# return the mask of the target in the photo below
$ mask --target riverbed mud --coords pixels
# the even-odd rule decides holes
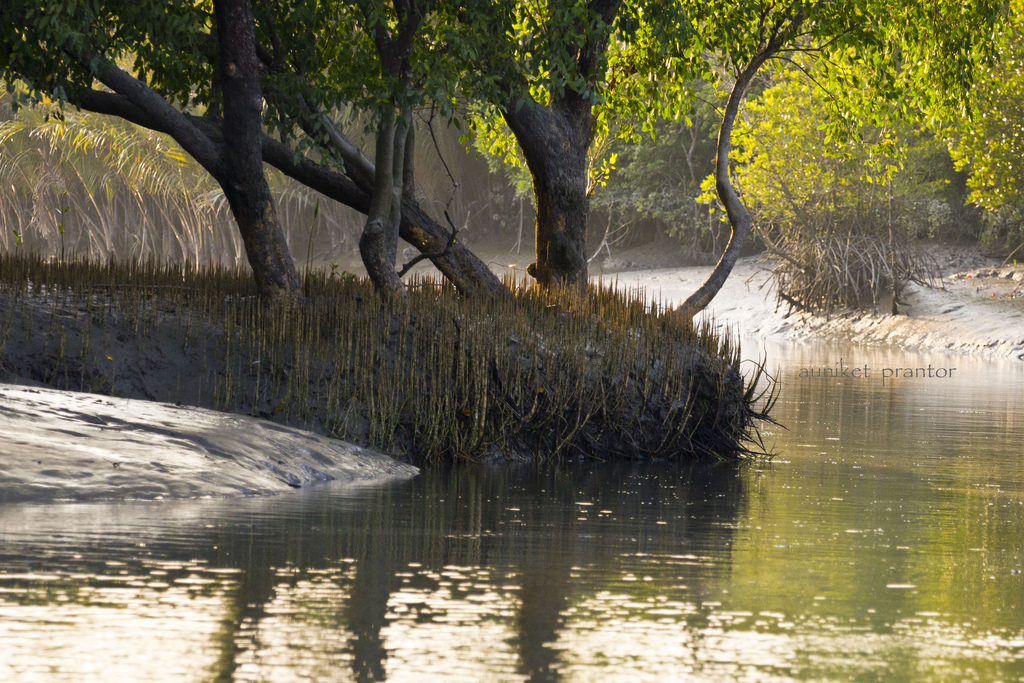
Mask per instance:
[[[0,502],[67,500],[71,501],[187,498],[210,496],[273,494],[331,482],[362,484],[410,478],[417,474],[417,468],[345,442],[247,416],[152,401],[113,398],[109,396],[0,384]]]
[[[945,351],[992,357],[1010,357],[1024,360],[1024,264],[1007,264],[982,256],[976,246],[930,247],[942,276],[925,284],[911,283],[905,288],[897,316],[890,313],[891,301],[880,301],[875,309],[842,311],[829,315],[792,311],[788,305],[778,303],[771,276],[772,261],[760,256],[741,258],[723,288],[704,314],[739,334],[793,341],[823,340],[875,345],[889,345],[910,350]],[[616,278],[620,287],[642,287],[652,299],[670,306],[678,305],[704,281],[712,267],[690,267],[603,274],[604,278]]]

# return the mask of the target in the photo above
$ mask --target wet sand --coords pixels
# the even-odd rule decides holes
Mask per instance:
[[[0,503],[27,502],[161,499],[278,493],[333,482],[363,485],[416,476],[418,469],[351,444],[260,419],[187,406],[66,391],[0,384]]]
[[[789,304],[778,304],[770,276],[771,262],[757,256],[741,259],[723,289],[702,315],[740,335],[795,341],[824,340],[876,345],[890,345],[905,349],[958,352],[982,356],[1024,358],[1024,264],[1000,266],[998,262],[975,256],[938,262],[944,275],[925,286],[913,282],[905,288],[899,315],[891,315],[889,300],[881,302],[876,310],[846,310],[826,316],[791,310]],[[670,306],[678,305],[704,281],[712,267],[683,268],[633,271],[615,274],[620,287],[643,287],[649,296]]]

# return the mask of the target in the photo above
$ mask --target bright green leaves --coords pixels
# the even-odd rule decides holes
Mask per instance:
[[[728,89],[739,72],[764,59],[794,62],[801,53],[815,56],[817,85],[832,95],[821,103],[832,114],[819,121],[827,142],[850,140],[864,122],[877,124],[894,118],[918,116],[922,110],[932,117],[965,112],[973,72],[991,58],[991,39],[1001,20],[1000,0],[855,0],[766,2],[638,1],[620,3],[614,20],[606,24],[585,17],[590,3],[567,0],[537,1],[513,5],[511,41],[516,69],[532,99],[544,105],[572,90],[592,102],[597,139],[607,136],[635,142],[654,131],[658,120],[681,120],[691,106],[686,86],[699,75]],[[604,31],[612,31],[606,48],[588,75],[579,71],[579,45],[596,43]],[[480,126],[488,140],[485,148],[512,161],[510,141],[498,142],[497,127]],[[528,100],[522,93],[505,100],[517,109]]]
[[[828,94],[813,85],[801,71],[791,69],[778,74],[771,87],[749,105],[735,132],[735,181],[742,189],[757,226],[766,231],[812,235],[837,234],[867,234],[886,221],[892,209],[896,223],[920,236],[950,233],[953,216],[963,210],[963,196],[954,196],[947,187],[954,174],[943,144],[919,126],[896,120],[881,126],[860,123],[843,142],[828,138]]]
[[[984,237],[988,247],[1001,252],[1010,252],[1024,241],[1024,122],[1024,3],[1014,0],[1011,20],[997,37],[996,47],[1001,54],[1001,61],[980,68],[972,100],[975,116],[971,118],[950,118],[945,128],[951,151],[959,168],[970,171],[968,182],[972,200],[986,210],[986,232]]]

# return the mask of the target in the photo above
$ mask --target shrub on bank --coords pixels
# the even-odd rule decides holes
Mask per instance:
[[[759,411],[754,390],[761,372],[746,380],[739,374],[739,350],[732,340],[644,302],[640,292],[618,293],[608,286],[594,286],[586,300],[552,296],[516,282],[514,298],[464,300],[446,285],[430,281],[413,282],[407,302],[385,302],[362,280],[316,273],[306,277],[303,305],[269,305],[259,302],[248,274],[228,269],[76,261],[59,263],[24,255],[0,257],[0,379],[40,382],[60,388],[199,405],[257,415],[305,426],[414,461],[496,458],[677,459],[699,457],[734,459],[750,454],[756,419],[765,419],[771,396]]]

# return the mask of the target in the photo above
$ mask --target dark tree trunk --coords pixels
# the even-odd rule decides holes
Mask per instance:
[[[268,97],[278,98],[278,103],[293,110],[296,122],[312,140],[326,135],[345,164],[344,176],[327,166],[304,160],[296,161],[294,150],[264,134],[263,143],[264,160],[291,177],[356,210],[367,214],[377,185],[376,165],[335,124],[319,107],[304,98],[270,90]],[[402,175],[403,195],[400,206],[399,235],[426,256],[456,288],[463,295],[508,295],[509,291],[489,268],[462,244],[453,240],[451,234],[422,210],[415,198],[413,168],[413,132],[410,126],[406,139],[405,164]],[[399,16],[399,25],[394,32],[382,24],[374,24],[372,32],[385,75],[391,78],[403,78],[406,93],[409,87],[407,69],[413,39],[422,21],[425,3],[397,0],[393,5]],[[270,51],[257,47],[257,56],[263,60],[265,68],[273,72],[283,68]],[[374,244],[377,239],[370,235],[368,245]]]
[[[587,153],[593,138],[593,119],[588,102],[568,98],[549,107],[529,103],[517,111],[510,109],[506,111],[505,118],[523,151],[533,179],[536,202],[536,261],[528,267],[528,273],[545,289],[565,287],[584,295],[587,282],[586,238],[589,207]]]
[[[522,149],[533,178],[537,210],[536,225],[536,260],[527,270],[544,289],[565,288],[586,295],[587,279],[586,241],[589,206],[588,190],[589,182],[588,152],[594,137],[593,100],[585,93],[596,91],[605,74],[604,56],[615,20],[621,5],[620,0],[589,0],[586,5],[587,15],[579,19],[577,27],[583,36],[579,43],[566,46],[568,54],[574,55],[576,75],[587,85],[581,90],[568,89],[552,98],[550,105],[542,106],[527,95],[525,104],[514,106],[511,101],[505,102],[504,117]]]
[[[168,134],[218,181],[225,193],[242,236],[257,285],[262,296],[272,298],[298,296],[301,290],[298,276],[278,222],[262,165],[262,100],[257,69],[254,21],[249,0],[215,0],[221,67],[221,79],[225,115],[219,126],[185,115],[143,82],[121,69],[112,61],[94,52],[70,53],[100,81],[114,92],[90,91],[76,95],[75,103],[89,110],[116,115],[143,126]]]
[[[268,298],[293,297],[301,292],[300,279],[284,238],[263,168],[261,143],[262,127],[262,101],[255,44],[255,25],[249,0],[215,0],[214,4],[220,52],[221,79],[224,104],[223,135],[223,162],[215,175],[223,188],[243,239],[248,259],[261,295]]]

